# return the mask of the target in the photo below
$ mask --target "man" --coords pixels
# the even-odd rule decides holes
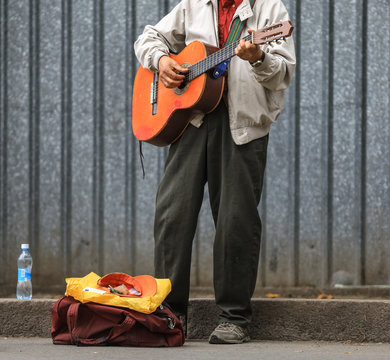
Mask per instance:
[[[209,338],[209,343],[242,343],[250,340],[246,327],[251,321],[251,298],[255,289],[260,247],[261,223],[257,208],[260,200],[262,188],[270,126],[280,114],[286,89],[290,83],[295,66],[295,53],[291,37],[287,42],[259,47],[245,40],[241,40],[230,63],[227,78],[227,94],[215,110],[208,114],[194,117],[182,136],[170,147],[164,174],[157,193],[155,221],[155,277],[169,277],[172,282],[172,290],[167,300],[178,315],[186,316],[189,293],[191,250],[206,181],[209,191],[211,208],[216,229],[214,244],[214,284],[216,303],[220,310],[219,324]],[[246,23],[241,35],[290,18],[281,0],[256,0],[252,9],[249,0],[183,0],[155,26],[147,26],[135,44],[136,55],[143,67],[159,72],[161,82],[168,88],[174,88],[180,85],[187,70],[167,55],[171,52],[179,52],[192,41],[197,40],[221,48],[228,35],[231,22],[238,16]]]

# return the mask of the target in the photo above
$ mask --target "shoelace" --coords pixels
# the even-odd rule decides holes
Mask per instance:
[[[238,332],[243,333],[243,332],[242,328],[231,323],[227,322],[222,322],[224,323],[219,324],[217,328],[220,330],[227,330],[234,331]]]

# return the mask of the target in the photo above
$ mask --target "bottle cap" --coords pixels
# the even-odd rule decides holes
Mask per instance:
[[[21,249],[29,249],[29,244],[21,244]]]

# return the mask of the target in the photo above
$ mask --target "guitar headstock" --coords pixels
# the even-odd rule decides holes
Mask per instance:
[[[287,20],[283,22],[277,23],[255,31],[251,33],[252,38],[251,40],[253,44],[262,45],[271,43],[279,40],[283,40],[287,37],[291,36],[294,28],[291,22]]]

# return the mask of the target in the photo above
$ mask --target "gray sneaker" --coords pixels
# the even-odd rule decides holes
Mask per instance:
[[[215,329],[212,333],[209,338],[209,344],[238,344],[250,341],[250,338],[248,334],[246,329],[232,323],[227,322],[223,322],[215,328]]]

